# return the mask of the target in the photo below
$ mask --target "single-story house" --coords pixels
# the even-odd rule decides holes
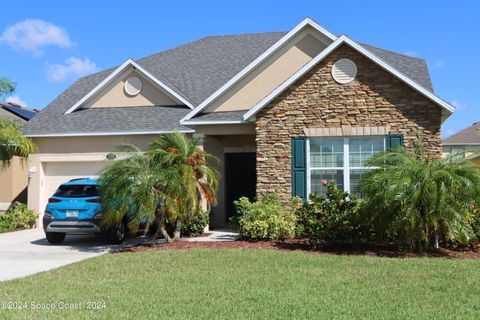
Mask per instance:
[[[241,196],[254,196],[275,191],[284,201],[295,195],[305,197],[311,192],[323,192],[322,178],[334,181],[343,189],[355,193],[361,176],[368,169],[364,162],[369,156],[388,147],[402,144],[410,149],[421,133],[426,150],[433,156],[442,156],[440,125],[455,109],[434,93],[425,61],[361,43],[344,35],[334,35],[310,19],[306,19],[289,31],[221,36],[211,36],[136,60],[130,59],[116,67],[81,78],[56,98],[23,129],[26,135],[33,138],[40,150],[29,159],[29,167],[33,174],[29,188],[29,206],[42,214],[48,198],[62,181],[78,177],[95,176],[112,161],[106,158],[120,143],[129,142],[145,148],[156,135],[176,130],[202,137],[202,147],[222,160],[219,169],[222,175],[217,206],[212,210],[210,228],[224,227],[233,211],[232,202]]]
[[[474,124],[450,136],[443,140],[442,151],[444,156],[454,153],[455,157],[468,159],[476,165],[480,167],[480,122],[475,122]]]
[[[15,202],[27,203],[28,168],[27,162],[23,159],[19,157],[12,157],[10,164],[7,168],[0,167],[0,211],[6,210]],[[22,125],[32,119],[36,115],[37,110],[27,108],[11,102],[0,102],[0,117],[11,119]]]

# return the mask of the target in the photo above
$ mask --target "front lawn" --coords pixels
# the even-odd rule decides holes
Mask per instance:
[[[23,279],[0,283],[0,303],[11,301],[25,302],[28,308],[21,310],[0,310],[0,317],[25,319],[42,318],[54,319],[77,318],[140,319],[144,318],[173,319],[383,319],[480,319],[479,297],[480,293],[480,260],[467,260],[436,258],[421,258],[407,259],[360,256],[341,256],[269,250],[235,249],[207,250],[201,248],[187,251],[149,251],[138,253],[110,254]],[[81,310],[45,311],[31,310],[32,301],[36,309],[42,307],[42,303],[81,303]],[[105,302],[105,308],[99,303],[100,310],[85,310],[90,301]]]

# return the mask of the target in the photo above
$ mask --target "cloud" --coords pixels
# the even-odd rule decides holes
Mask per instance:
[[[19,105],[23,107],[28,107],[27,103],[21,99],[18,95],[11,95],[13,96],[9,96],[6,100],[6,102],[11,102]]]
[[[446,63],[444,61],[440,60],[436,60],[433,64],[433,68],[435,69],[439,69],[445,67],[446,65]]]
[[[58,46],[64,48],[69,48],[74,44],[71,40],[66,30],[52,23],[37,19],[27,19],[12,25],[6,28],[0,36],[0,42],[5,44],[15,49],[30,52],[37,56],[41,56],[44,52],[42,49],[47,46]]]
[[[48,65],[47,70],[47,75],[49,79],[56,82],[60,82],[72,78],[80,77],[97,71],[97,66],[94,62],[87,58],[83,59],[84,60],[74,57],[70,57],[66,59],[64,64],[56,64]]]
[[[451,106],[452,104],[456,109],[456,111],[463,111],[467,109],[468,105],[459,101],[460,100],[454,100],[451,102]]]

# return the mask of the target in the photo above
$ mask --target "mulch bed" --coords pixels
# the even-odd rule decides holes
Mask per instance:
[[[480,252],[468,250],[452,250],[441,248],[434,252],[420,253],[401,251],[394,247],[383,246],[360,248],[324,248],[320,249],[312,247],[306,240],[296,240],[272,241],[247,241],[243,240],[219,242],[199,242],[181,241],[169,243],[156,244],[152,243],[141,244],[125,248],[113,253],[123,253],[128,252],[133,253],[154,250],[188,250],[196,248],[207,249],[249,249],[272,250],[297,251],[305,252],[323,255],[354,255],[409,258],[430,257],[480,259]]]

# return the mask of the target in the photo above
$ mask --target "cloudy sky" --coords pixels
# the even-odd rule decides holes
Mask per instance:
[[[1,6],[5,13],[0,20],[0,77],[7,77],[18,83],[17,91],[9,100],[36,108],[42,108],[79,77],[120,64],[128,58],[136,59],[193,40],[209,35],[216,35],[289,30],[304,18],[309,16],[336,35],[345,34],[357,40],[408,55],[425,58],[428,63],[436,93],[457,107],[457,111],[443,124],[443,135],[447,136],[480,120],[480,58],[480,1],[417,1],[304,1],[284,0],[200,1],[98,1],[83,0],[74,5],[69,1],[21,1],[11,1]]]

